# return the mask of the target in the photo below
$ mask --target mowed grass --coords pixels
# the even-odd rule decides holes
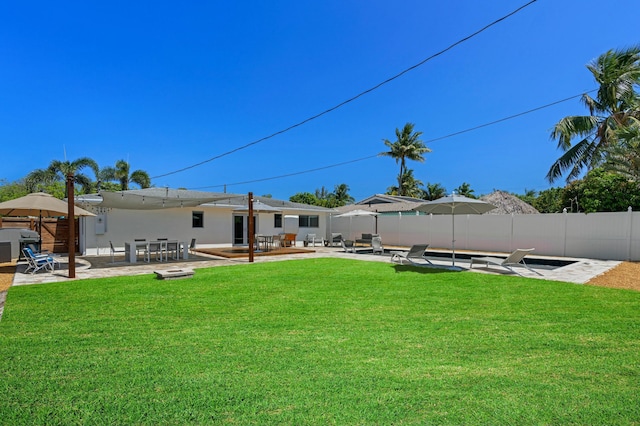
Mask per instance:
[[[434,271],[384,263],[337,259],[308,259],[196,270],[194,279],[159,282],[153,275],[77,281],[10,288],[0,328],[0,417],[2,424],[397,424],[639,424],[640,418],[640,293],[508,276]]]

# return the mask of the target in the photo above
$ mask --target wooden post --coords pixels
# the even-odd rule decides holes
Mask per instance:
[[[250,263],[254,262],[254,249],[255,237],[254,226],[253,203],[253,196],[252,192],[248,192],[248,230],[249,236],[248,234],[249,252],[249,261]]]
[[[67,175],[67,187],[68,209],[67,220],[68,218],[68,266],[69,270],[68,275],[69,278],[75,278],[75,235],[74,192],[74,176],[72,172]]]

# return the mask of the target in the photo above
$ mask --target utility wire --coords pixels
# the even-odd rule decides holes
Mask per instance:
[[[493,26],[509,18],[537,1],[538,0],[531,0],[526,4],[487,25],[468,36],[457,41],[446,48],[436,53],[416,64],[372,87],[322,112],[277,132],[218,155],[186,167],[170,172],[152,177],[151,179],[155,179],[175,174],[191,169],[250,147],[296,128],[316,119],[352,102],[365,95],[397,79],[407,73],[416,69],[431,60],[441,55],[476,36]]]
[[[597,91],[597,88],[583,93],[569,97],[541,106],[522,112],[473,127],[446,135],[424,141],[424,143],[428,143],[438,141],[456,136],[496,124],[525,115],[571,100],[584,96],[586,94]],[[294,176],[318,171],[341,166],[374,158],[379,156],[379,154],[369,156],[334,164],[307,170],[276,176],[226,184],[189,188],[195,190],[239,185],[260,182]]]

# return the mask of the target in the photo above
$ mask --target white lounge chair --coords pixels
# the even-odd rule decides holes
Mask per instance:
[[[397,262],[401,264],[406,260],[406,261],[415,266],[426,266],[433,265],[433,263],[427,259],[424,255],[427,248],[430,244],[418,244],[411,247],[409,251],[392,251],[391,262]]]
[[[345,252],[356,253],[356,250],[352,240],[345,240],[341,239],[340,241],[343,249],[344,249]]]
[[[472,268],[474,263],[484,264],[487,268],[491,265],[503,267],[513,273],[520,275],[518,272],[512,269],[513,266],[523,266],[527,269],[539,275],[543,275],[528,266],[524,261],[524,257],[531,252],[534,251],[534,247],[530,249],[517,249],[506,258],[488,257],[483,257],[471,258],[471,263],[470,268]]]

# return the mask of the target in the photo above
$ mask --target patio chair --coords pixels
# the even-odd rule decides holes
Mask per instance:
[[[523,266],[530,271],[542,276],[543,275],[526,265],[524,257],[536,249],[532,248],[530,249],[517,249],[506,258],[488,257],[483,257],[471,258],[471,263],[470,268],[472,268],[474,263],[484,264],[487,268],[491,265],[503,267],[513,273],[520,275],[518,272],[512,269],[513,266]]]
[[[371,242],[372,246],[372,250],[374,255],[377,254],[381,254],[381,256],[384,252],[384,249],[382,245],[382,242],[381,237],[377,236],[373,237]]]
[[[115,261],[114,259],[116,254],[121,253],[124,255],[126,252],[126,250],[124,249],[115,249],[111,240],[110,242],[109,240],[110,248],[111,263],[115,263]]]
[[[429,244],[418,244],[411,247],[409,251],[392,251],[391,254],[392,254],[391,261],[393,262],[397,262],[401,264],[406,260],[406,261],[415,266],[428,266],[434,264],[425,257],[424,257],[426,249],[428,248]]]
[[[345,252],[350,253],[356,253],[356,249],[352,240],[346,240],[340,239],[341,245]]]
[[[196,238],[192,238],[188,249],[191,254],[195,254],[194,253],[196,246]]]
[[[145,261],[150,263],[150,257],[152,252],[155,253],[156,260],[163,261],[163,252],[166,252],[167,245],[166,241],[157,240],[157,241],[149,242],[146,247],[145,254]]]
[[[23,248],[23,253],[27,262],[27,268],[24,272],[26,273],[31,271],[31,275],[42,269],[47,269],[52,273],[54,269],[54,260],[51,256],[47,255],[35,255],[31,249],[27,247]]]
[[[178,260],[179,258],[179,242],[177,241],[166,241],[166,253],[168,258],[170,252],[172,255],[172,259],[174,260]]]
[[[312,234],[307,234],[306,239],[307,246],[308,245],[313,245],[314,247],[316,246],[316,242],[321,244],[322,245],[323,244],[323,240],[322,238],[318,238],[316,234],[314,233]]]

